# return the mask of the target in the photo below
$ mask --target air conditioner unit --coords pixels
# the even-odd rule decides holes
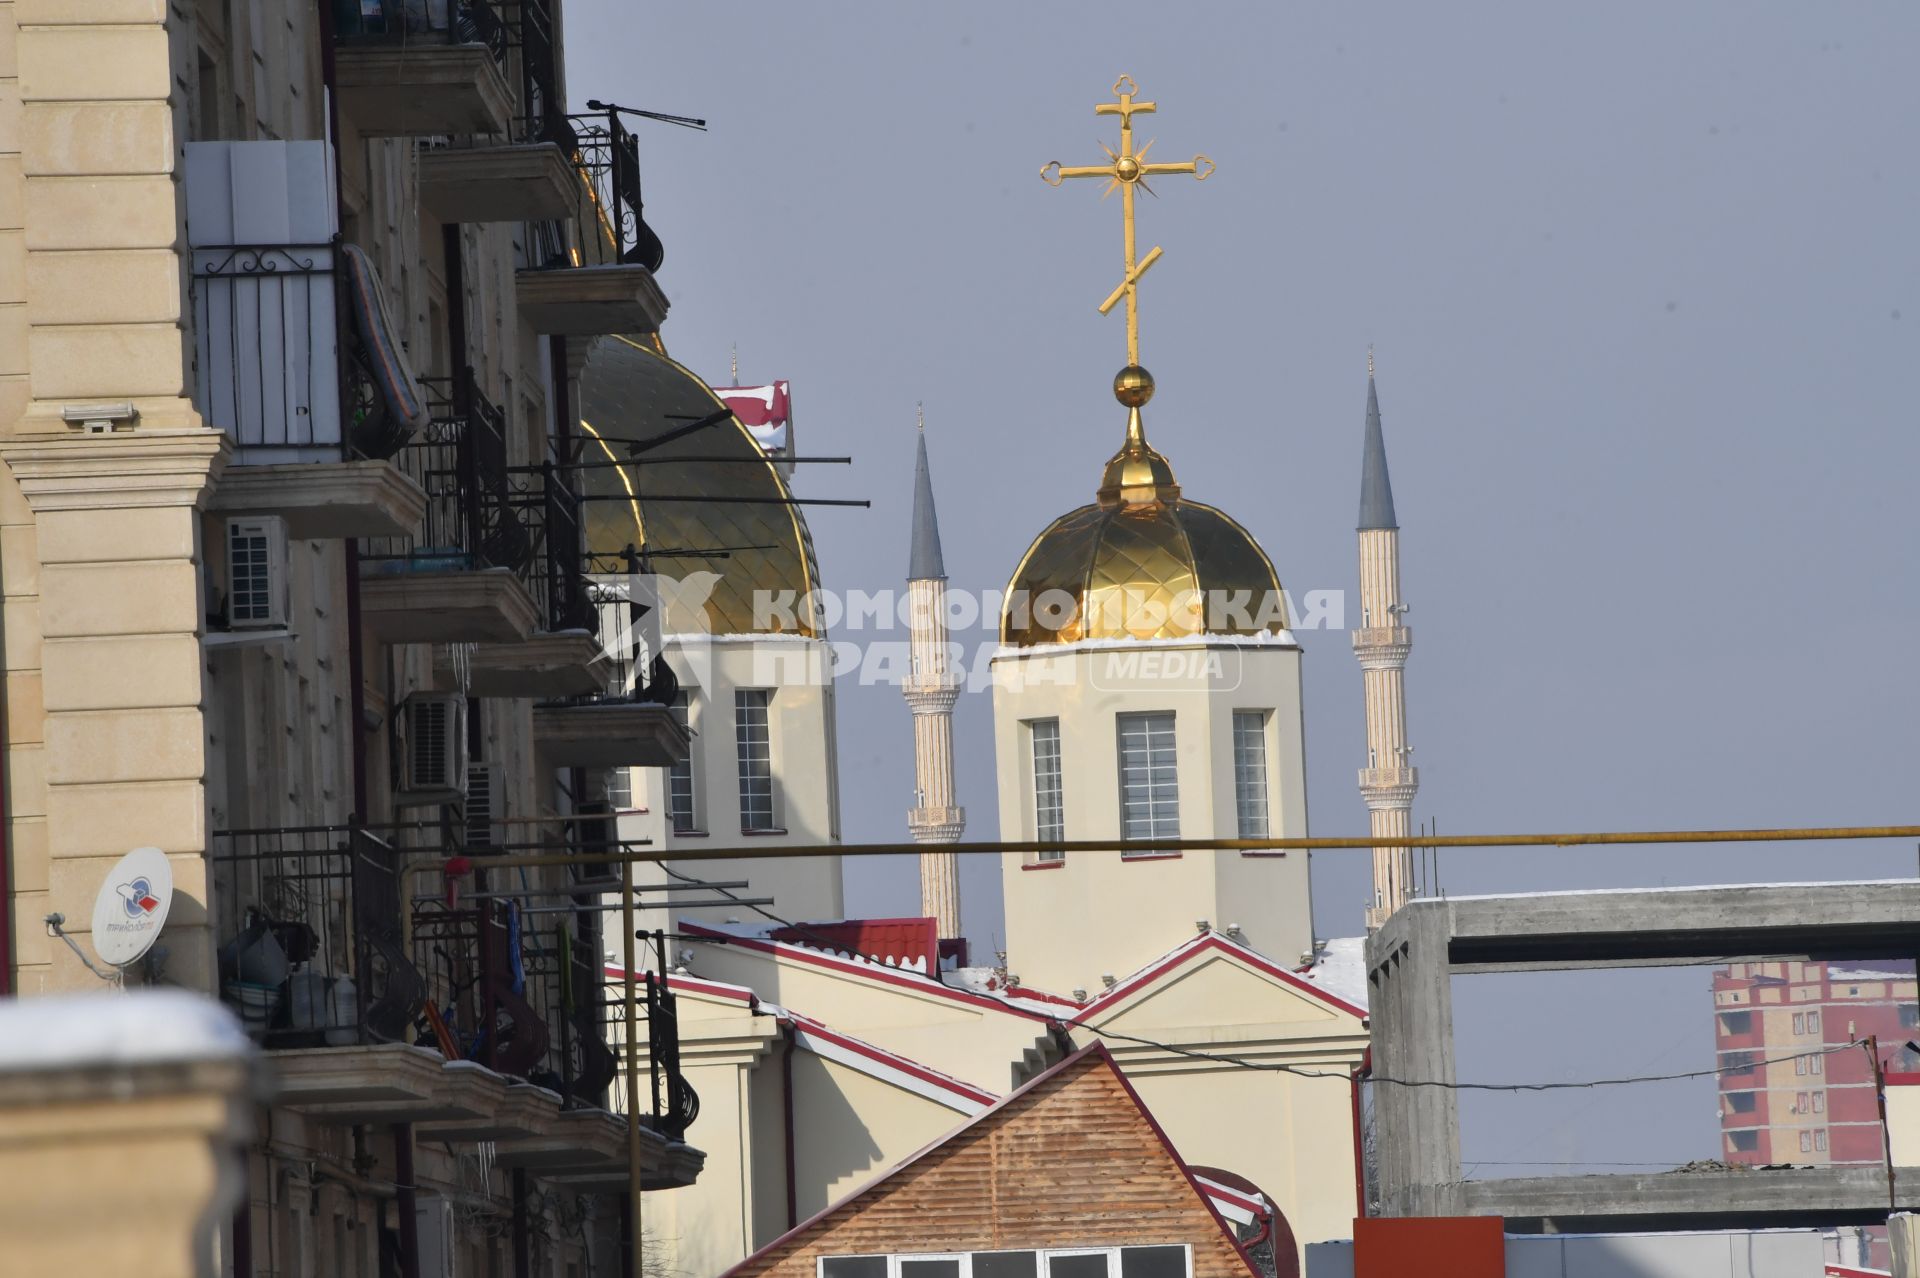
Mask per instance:
[[[287,535],[284,521],[274,516],[231,518],[227,522],[226,620],[231,629],[283,628],[287,623]]]
[[[463,815],[464,845],[473,850],[498,849],[505,841],[501,815],[504,809],[504,797],[500,791],[502,776],[498,763],[468,762]]]
[[[401,704],[401,762],[397,802],[406,806],[460,801],[466,795],[468,771],[466,723],[467,701],[461,694],[439,693],[416,693],[407,697]]]

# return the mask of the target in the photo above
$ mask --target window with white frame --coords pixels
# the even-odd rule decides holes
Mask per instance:
[[[1122,713],[1117,719],[1121,799],[1121,835],[1126,840],[1178,838],[1180,834],[1174,713],[1170,712]]]
[[[740,801],[741,828],[743,832],[776,831],[774,785],[771,761],[770,721],[770,691],[762,689],[737,689],[735,696],[735,719]]]
[[[1033,827],[1035,839],[1039,841],[1059,841],[1064,839],[1064,821],[1061,748],[1059,720],[1050,718],[1031,721],[1029,731],[1033,795]],[[1054,862],[1064,859],[1064,852],[1038,852],[1034,859],[1039,862]]]
[[[817,1278],[1192,1278],[1192,1249],[1186,1243],[1113,1247],[1079,1247],[950,1253],[824,1256],[817,1261]]]
[[[1262,710],[1236,710],[1233,715],[1234,771],[1238,834],[1242,838],[1265,838],[1269,834],[1266,743],[1269,712]]]
[[[606,776],[605,792],[606,801],[611,809],[617,812],[630,810],[634,807],[631,779],[631,770],[626,767],[614,767],[609,769]]]
[[[668,811],[672,831],[676,833],[694,832],[698,829],[695,804],[693,752],[690,748],[687,757],[671,765],[667,772],[667,789]],[[684,729],[691,732],[691,705],[688,693],[683,690],[675,694],[671,709],[676,722]]]

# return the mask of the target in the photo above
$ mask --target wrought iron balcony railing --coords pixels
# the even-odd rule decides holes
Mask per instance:
[[[664,958],[659,971],[644,974],[649,1061],[650,1096],[655,1129],[670,1140],[681,1140],[699,1114],[699,1097],[681,1069],[677,1000],[664,973]],[[656,954],[665,955],[667,942],[664,932],[655,932],[650,939]]]
[[[357,825],[235,830],[216,832],[212,838],[213,904],[222,997],[266,1046],[291,1047],[410,1041],[425,995],[424,978],[406,954],[401,918],[399,881],[402,853],[387,836]]]
[[[572,218],[574,237],[570,242],[562,223],[540,223],[532,227],[528,264],[542,268],[613,264],[638,264],[658,272],[665,258],[662,242],[645,220],[637,138],[612,109],[599,112],[546,118],[544,139],[559,142],[572,158],[580,178]]]
[[[424,379],[432,411],[428,430],[402,447],[394,458],[400,470],[419,484],[427,499],[421,529],[412,537],[369,539],[363,557],[378,571],[469,571],[503,567],[526,577],[535,557],[535,539],[524,518],[529,509],[515,498],[508,462],[507,420],[502,412],[476,386],[471,368],[457,379]]]
[[[607,1032],[610,1018],[622,1017],[623,982],[608,977],[601,955],[599,882],[572,870],[561,885],[537,889],[509,871],[487,873],[490,848],[453,849],[447,832],[461,827],[457,814],[451,820],[370,828],[352,824],[220,831],[212,838],[212,910],[219,942],[220,995],[265,1047],[283,1049],[402,1042],[438,1049],[448,1060],[470,1060],[554,1090],[571,1104],[604,1107],[619,1066]],[[636,978],[637,1014],[646,1024],[654,1127],[678,1140],[697,1113],[697,1097],[681,1071],[676,1001],[659,964]],[[412,894],[403,927],[403,882],[409,855],[442,860],[465,850],[471,871],[460,891]],[[565,851],[592,850],[578,826],[561,841]],[[551,849],[544,839],[497,850]],[[664,954],[664,937],[655,937],[655,953]]]
[[[209,422],[234,440],[236,463],[318,462],[391,457],[414,433],[423,415],[417,388],[398,349],[380,285],[364,252],[335,238],[331,242],[204,246],[194,248],[190,287],[195,353],[195,404]]]
[[[553,632],[579,629],[596,634],[600,616],[590,594],[582,550],[584,531],[581,499],[566,480],[567,470],[550,459],[539,466],[514,468],[510,481],[511,505],[534,541],[528,568],[528,583],[540,612],[542,629]]]
[[[503,68],[506,64],[515,33],[493,0],[333,0],[334,38],[344,44],[414,44],[428,42],[447,44],[477,44],[486,46]]]

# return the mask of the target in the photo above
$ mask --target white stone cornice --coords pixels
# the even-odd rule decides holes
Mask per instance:
[[[224,432],[208,429],[167,429],[88,434],[25,436],[0,442],[0,453],[35,512],[202,505],[226,465],[232,446]]]

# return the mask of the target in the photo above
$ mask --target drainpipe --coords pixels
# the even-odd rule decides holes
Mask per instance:
[[[785,1186],[787,1229],[797,1227],[796,1142],[794,1116],[792,1063],[797,1037],[793,1024],[783,1021],[782,1085],[783,1107]]]
[[[512,1241],[514,1272],[515,1278],[532,1278],[528,1211],[527,1172],[522,1168],[515,1168],[512,1172],[512,1192],[513,1202],[512,1225]]]
[[[413,1132],[410,1123],[396,1123],[391,1126],[395,1157],[396,1203],[398,1219],[398,1235],[402,1278],[421,1278],[415,1177]]]
[[[1371,1052],[1369,1048],[1361,1064],[1355,1068],[1350,1077],[1350,1087],[1356,1191],[1356,1216],[1361,1217],[1369,1216],[1362,1106],[1361,1079],[1371,1070]]]
[[[344,543],[347,630],[352,793],[353,819],[362,823],[370,819],[367,770],[366,711],[358,540],[349,538]],[[322,79],[325,92],[327,141],[332,145],[337,226],[344,228],[347,219],[340,158],[341,139],[338,112],[333,0],[319,0],[317,5]]]

